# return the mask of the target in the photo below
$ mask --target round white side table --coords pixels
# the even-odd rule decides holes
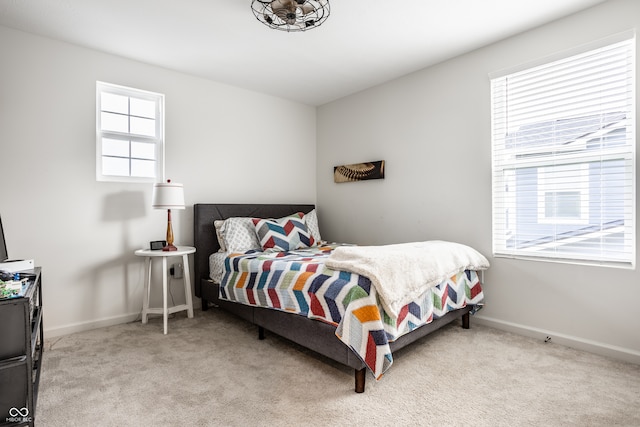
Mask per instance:
[[[142,322],[145,325],[148,321],[148,314],[163,314],[164,334],[168,333],[168,315],[180,311],[187,310],[188,314],[188,318],[193,318],[193,306],[192,301],[189,262],[188,256],[196,251],[195,247],[185,246],[178,246],[178,251],[168,251],[144,249],[140,249],[135,251],[136,256],[146,257],[145,282],[145,290],[143,299]],[[181,305],[170,307],[167,306],[167,286],[168,266],[167,259],[171,257],[178,257],[182,257],[185,299],[186,303]],[[152,262],[154,258],[162,258],[163,282],[163,308],[149,308]]]

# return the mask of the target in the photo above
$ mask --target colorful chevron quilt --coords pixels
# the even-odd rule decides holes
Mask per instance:
[[[336,336],[359,356],[378,380],[394,361],[388,344],[403,335],[446,314],[450,311],[470,305],[479,305],[484,297],[477,271],[464,271],[443,281],[412,302],[402,307],[397,316],[390,316],[382,307],[375,289],[368,278],[352,273],[330,269],[325,266],[326,259],[337,245],[332,244],[301,250],[278,252],[260,252],[254,251],[232,254],[225,259],[225,271],[220,287],[220,298],[248,305],[274,308],[330,323],[336,326]]]

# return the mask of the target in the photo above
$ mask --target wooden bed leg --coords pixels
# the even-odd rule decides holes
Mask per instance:
[[[470,316],[469,312],[468,312],[464,314],[461,319],[462,319],[462,328],[467,329],[471,328],[470,327]]]
[[[363,368],[359,370],[355,369],[355,392],[358,393],[362,393],[365,391],[366,373],[366,368]]]
[[[259,326],[258,329],[258,336],[259,340],[264,340],[265,338],[265,331],[263,327]]]
[[[207,311],[209,307],[208,302],[205,298],[201,299],[202,307],[202,311]]]

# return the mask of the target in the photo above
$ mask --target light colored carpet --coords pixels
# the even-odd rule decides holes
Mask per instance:
[[[61,337],[46,341],[36,419],[37,426],[360,426],[364,425],[475,426],[640,426],[640,366],[621,362],[477,325],[466,331],[457,324],[452,324],[396,353],[393,366],[378,383],[368,373],[366,393],[354,394],[353,372],[326,360],[271,334],[263,341],[258,341],[256,328],[222,311],[212,309],[206,312],[196,311],[195,319],[187,319],[184,312],[169,320],[169,335],[163,336],[161,318],[152,318],[147,326],[136,322]]]

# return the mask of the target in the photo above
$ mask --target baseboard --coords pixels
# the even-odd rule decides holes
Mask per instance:
[[[640,352],[625,348],[562,334],[552,331],[535,328],[523,325],[491,318],[476,314],[472,320],[472,324],[475,323],[533,338],[544,340],[549,336],[554,344],[555,343],[569,347],[636,364],[640,364]]]
[[[44,329],[44,333],[45,339],[58,337],[59,336],[101,328],[136,321],[141,321],[141,312],[139,312],[116,316],[84,322],[80,322],[58,327]],[[193,296],[193,306],[195,310],[201,306],[200,298]]]
[[[141,312],[128,314],[84,322],[80,322],[54,328],[44,329],[44,337],[47,339],[70,334],[80,332],[126,323],[141,319]]]

